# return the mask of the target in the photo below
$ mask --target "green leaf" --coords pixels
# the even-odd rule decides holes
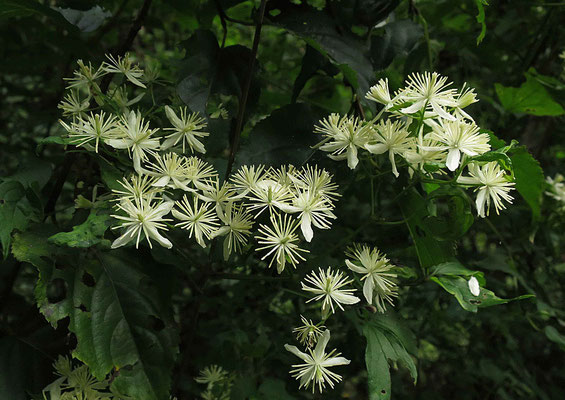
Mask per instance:
[[[545,327],[544,332],[547,338],[552,341],[556,343],[560,346],[561,349],[565,351],[565,335],[563,335],[557,331],[557,329],[552,326],[547,326]]]
[[[39,278],[35,291],[36,298],[40,311],[55,328],[61,319],[70,317],[69,330],[77,336],[77,347],[72,354],[88,365],[95,377],[102,379],[113,370],[119,371],[111,386],[117,390],[137,400],[154,400],[167,399],[171,380],[170,374],[177,348],[177,333],[170,315],[172,307],[169,303],[165,304],[154,283],[158,279],[138,269],[144,267],[153,273],[145,260],[141,260],[137,255],[119,251],[99,254],[94,260],[88,257],[92,254],[52,245],[46,240],[52,233],[53,228],[45,225],[33,231],[15,235],[12,250],[18,260],[32,263],[39,269]],[[61,289],[55,299],[52,293],[57,287]]]
[[[503,299],[498,297],[491,291],[480,286],[480,292],[479,296],[474,296],[470,291],[468,285],[468,280],[459,276],[442,275],[429,278],[445,289],[446,291],[454,296],[462,307],[464,310],[472,312],[477,312],[478,308],[488,307],[501,304],[505,304],[512,301],[530,298],[534,297],[534,295],[528,294],[509,299]]]
[[[522,84],[519,88],[510,87],[506,87],[496,82],[495,89],[498,97],[503,107],[508,111],[516,113],[524,113],[539,116],[557,116],[565,114],[565,111],[559,103],[555,102],[544,86],[533,77],[527,73],[526,78],[526,82]]]
[[[475,276],[481,285],[485,285],[486,283],[483,272],[479,271],[474,271],[467,268],[457,261],[453,261],[451,262],[443,263],[432,267],[430,270],[430,276],[459,276],[464,277],[468,279],[472,276]]]
[[[12,231],[16,229],[24,230],[30,218],[25,215],[19,205],[20,201],[25,198],[26,191],[24,187],[20,182],[14,181],[8,181],[0,183],[0,243],[2,246],[4,259],[9,255]]]
[[[112,218],[110,214],[110,210],[97,208],[92,210],[86,221],[79,225],[73,227],[72,232],[61,232],[54,235],[49,238],[49,242],[60,246],[64,246],[86,248],[99,244],[103,244],[105,247],[109,247],[110,242],[102,237],[112,222]]]
[[[257,124],[250,133],[248,138],[243,142],[236,156],[236,166],[247,164],[264,164],[276,166],[288,164],[300,165],[307,160],[313,152],[310,146],[314,145],[318,138],[313,132],[313,127],[317,120],[309,106],[301,103],[295,103],[283,107],[277,110],[273,111],[271,115]]]
[[[369,48],[360,38],[347,31],[336,29],[334,20],[326,13],[304,5],[299,6],[289,3],[278,15],[270,19],[273,24],[280,26],[304,39],[308,44],[331,59],[345,74],[349,74],[349,83],[353,85],[360,100],[365,101],[364,97],[370,86],[369,82],[374,79],[374,71],[369,58]]]
[[[454,243],[449,240],[441,241],[436,239],[424,220],[429,216],[426,200],[414,189],[403,192],[398,201],[404,218],[415,246],[418,257],[421,267],[426,268],[445,262],[450,261],[454,258]]]
[[[460,188],[448,186],[443,186],[428,194],[427,201],[434,207],[436,215],[431,215],[424,217],[423,222],[425,224],[427,231],[439,240],[455,240],[460,238],[467,232],[474,222],[474,217],[471,210],[471,205],[468,195]]]
[[[417,380],[417,371],[416,366],[412,358],[408,353],[405,346],[394,331],[388,329],[386,324],[371,321],[363,325],[362,330],[367,342],[365,358],[368,375],[369,400],[387,400],[391,398],[391,380],[388,360],[401,363],[409,370],[415,384]]]
[[[524,199],[530,207],[532,211],[532,221],[535,222],[539,220],[541,213],[541,202],[545,184],[545,175],[538,161],[529,153],[525,147],[518,147],[511,157],[515,177],[516,189]]]
[[[49,17],[52,22],[53,22],[61,28],[76,31],[76,28],[65,19],[60,13],[36,0],[3,0],[0,4],[0,19],[6,18],[23,17],[27,17],[37,15]]]
[[[373,65],[376,70],[382,70],[387,68],[391,63],[395,57],[405,55],[414,49],[423,34],[422,27],[416,23],[410,20],[402,20],[390,23],[384,26],[385,32],[383,37],[373,36],[371,39],[371,57]]]
[[[269,400],[273,399],[280,400],[294,400],[294,397],[290,396],[286,390],[285,382],[279,379],[268,378],[259,386],[257,399],[262,400]]]
[[[488,4],[487,0],[475,0],[478,12],[476,19],[479,24],[481,24],[481,31],[477,38],[477,46],[481,43],[484,38],[486,34],[486,29],[485,13],[484,6]]]

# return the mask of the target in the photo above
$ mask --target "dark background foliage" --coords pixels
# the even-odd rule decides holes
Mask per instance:
[[[71,1],[0,0],[0,237],[5,258],[0,265],[0,399],[27,399],[54,379],[51,365],[56,356],[74,351],[102,378],[108,366],[123,365],[117,383],[148,381],[152,398],[165,399],[169,384],[178,399],[196,398],[202,389],[192,379],[202,367],[215,363],[236,374],[232,399],[278,399],[313,398],[297,391],[297,383],[287,375],[293,357],[282,350],[305,307],[291,292],[300,290],[290,275],[275,276],[249,252],[226,265],[217,251],[209,256],[195,245],[174,252],[159,248],[108,252],[107,216],[73,207],[78,195],[90,199],[93,186],[114,173],[92,156],[61,147],[58,104],[78,59],[98,65],[107,53],[131,52],[143,65],[159,65],[165,86],[156,85],[152,94],[158,104],[182,101],[192,109],[209,115],[222,103],[229,118],[211,120],[207,159],[224,172],[233,146],[241,95],[251,77],[241,142],[235,157],[235,166],[260,162],[274,165],[315,161],[334,173],[343,194],[336,211],[338,218],[332,230],[318,233],[310,247],[312,258],[294,273],[302,276],[317,266],[342,265],[344,248],[354,240],[377,245],[408,272],[419,264],[413,241],[405,224],[392,224],[417,203],[410,199],[392,200],[398,188],[364,171],[352,172],[308,148],[318,140],[311,132],[316,121],[330,112],[374,113],[363,94],[379,77],[388,77],[392,88],[399,88],[409,72],[431,70],[446,75],[460,87],[464,81],[475,88],[481,101],[470,108],[478,124],[507,142],[517,138],[539,162],[539,166],[524,150],[513,157],[529,158],[522,174],[531,174],[536,183],[502,215],[476,221],[466,232],[436,232],[442,243],[450,242],[464,266],[484,272],[489,288],[505,299],[531,292],[536,298],[471,312],[464,311],[455,299],[429,279],[402,287],[395,313],[414,334],[413,355],[417,357],[418,382],[414,386],[407,370],[391,368],[393,398],[442,399],[557,399],[565,397],[564,221],[551,200],[543,197],[542,170],[549,177],[562,170],[565,157],[563,58],[565,5],[534,0],[494,1],[418,1],[366,0],[268,1],[254,68],[248,69],[260,2],[231,0],[137,0]],[[342,371],[345,381],[322,398],[368,399],[364,354],[366,342],[346,316],[328,324],[337,347],[353,363]],[[131,328],[119,349],[107,360],[90,360],[91,347],[104,346],[87,335],[104,338],[122,322]],[[109,321],[97,322],[96,311],[112,309],[122,307]],[[97,5],[108,11],[102,18],[88,11]],[[82,231],[67,234],[84,221]],[[59,242],[51,235],[66,232]],[[130,367],[145,362],[148,368]],[[75,245],[59,245],[74,239]],[[484,27],[484,39],[477,43]]]

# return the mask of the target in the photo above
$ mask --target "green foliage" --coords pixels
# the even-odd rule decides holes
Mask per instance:
[[[519,88],[510,87],[506,87],[500,84],[495,84],[496,93],[502,105],[507,111],[515,113],[524,113],[537,116],[557,116],[565,114],[563,107],[553,99],[546,89],[539,81],[529,74],[526,74],[526,82],[522,84]]]

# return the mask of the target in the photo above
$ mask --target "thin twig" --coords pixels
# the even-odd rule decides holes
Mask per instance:
[[[242,129],[247,100],[254,71],[255,61],[258,49],[266,4],[266,0],[261,0],[257,21],[248,68],[248,74],[242,91],[242,95],[239,104],[239,108],[231,146],[225,178],[227,179],[231,173],[235,158],[235,154],[238,148]]]

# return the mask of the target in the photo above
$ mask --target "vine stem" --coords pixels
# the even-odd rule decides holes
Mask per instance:
[[[241,134],[246,106],[255,64],[255,59],[257,54],[263,22],[266,5],[266,0],[261,0],[253,41],[251,53],[248,66],[248,74],[245,81],[240,100],[238,113],[235,128],[233,134],[229,157],[226,172],[225,179],[227,179],[231,173],[235,158],[235,154],[238,148]]]

